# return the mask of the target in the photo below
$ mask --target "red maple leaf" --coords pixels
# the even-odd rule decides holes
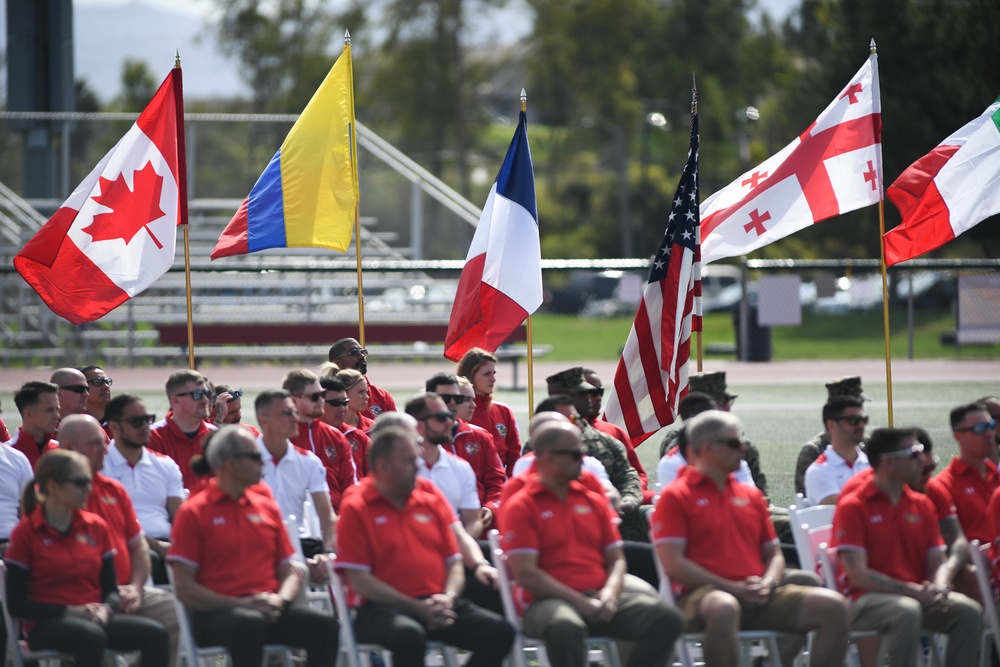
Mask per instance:
[[[110,240],[120,238],[127,244],[144,228],[159,249],[163,246],[148,227],[148,223],[161,218],[164,214],[159,205],[164,178],[156,173],[150,161],[142,169],[133,172],[133,180],[134,190],[130,190],[122,172],[114,181],[100,177],[100,194],[93,197],[94,202],[113,210],[109,212],[96,213],[91,224],[81,230],[92,236],[93,241]]]

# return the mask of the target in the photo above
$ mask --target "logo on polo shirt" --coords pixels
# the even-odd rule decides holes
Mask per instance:
[[[739,507],[747,506],[749,503],[749,499],[741,497],[732,497],[731,500],[732,505]]]
[[[46,537],[42,539],[42,544],[45,546],[52,546],[54,541],[50,538]]]
[[[698,498],[696,501],[696,506],[699,507],[703,507],[708,505],[710,501],[706,498]]]
[[[254,524],[261,524],[263,521],[263,517],[259,514],[254,513],[252,514],[247,514],[246,516],[247,520]]]
[[[370,405],[369,408],[373,415],[374,413],[375,417],[379,417],[383,412],[383,411],[382,407],[375,405]]]
[[[324,449],[329,460],[332,462],[336,459],[337,453],[335,446],[328,446]]]
[[[921,519],[920,515],[908,512],[905,512],[903,516],[904,520],[908,523],[914,524],[916,523],[920,523]]]
[[[226,522],[224,517],[220,516],[216,516],[218,517],[213,517],[212,521],[213,525],[218,526],[225,525]]]
[[[422,513],[413,513],[413,519],[420,523],[427,523],[431,522],[432,518],[430,515]]]
[[[552,518],[554,515],[552,511],[550,510],[544,510],[539,515],[541,519],[546,520]]]
[[[87,533],[79,533],[75,535],[75,538],[78,543],[85,544],[92,547],[96,547],[96,543],[91,536]]]
[[[964,490],[965,495],[974,495],[976,490],[972,487],[965,487]]]
[[[874,514],[870,519],[870,523],[875,524],[882,523],[883,519],[882,515],[878,514]]]
[[[117,498],[110,496],[101,496],[100,499],[101,503],[107,505],[116,505],[118,502]]]
[[[352,452],[357,452],[360,445],[360,444],[357,440],[353,438],[349,438],[348,441],[350,445]]]
[[[581,515],[588,514],[592,512],[592,508],[588,505],[577,505],[573,507],[573,511]]]
[[[376,516],[374,520],[376,525],[385,525],[389,522],[387,516],[383,515],[378,515],[380,516]]]
[[[467,454],[471,456],[475,456],[479,453],[480,447],[479,443],[473,442],[464,445],[464,448]]]
[[[496,428],[497,432],[501,435],[502,438],[506,438],[508,430],[506,425],[501,423],[497,423]]]

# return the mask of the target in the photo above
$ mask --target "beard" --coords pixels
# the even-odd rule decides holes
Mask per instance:
[[[142,443],[129,440],[125,438],[120,438],[115,441],[120,442],[123,446],[129,449],[140,449],[146,446],[147,443]]]

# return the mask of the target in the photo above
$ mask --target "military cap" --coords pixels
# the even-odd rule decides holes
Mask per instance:
[[[828,391],[828,399],[838,396],[853,396],[862,400],[872,400],[863,392],[861,376],[838,377],[825,385]]]
[[[738,396],[731,394],[727,391],[726,375],[725,371],[718,371],[707,373],[698,373],[692,374],[689,378],[690,391],[703,393],[708,395],[720,405],[728,404]]]
[[[599,389],[585,380],[584,367],[574,367],[555,374],[546,378],[549,395],[569,394],[574,393],[586,392]]]

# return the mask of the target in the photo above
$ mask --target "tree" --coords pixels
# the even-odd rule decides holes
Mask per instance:
[[[156,91],[159,83],[151,73],[147,63],[143,60],[125,58],[122,69],[122,92],[119,105],[122,111],[141,112],[149,103]]]

